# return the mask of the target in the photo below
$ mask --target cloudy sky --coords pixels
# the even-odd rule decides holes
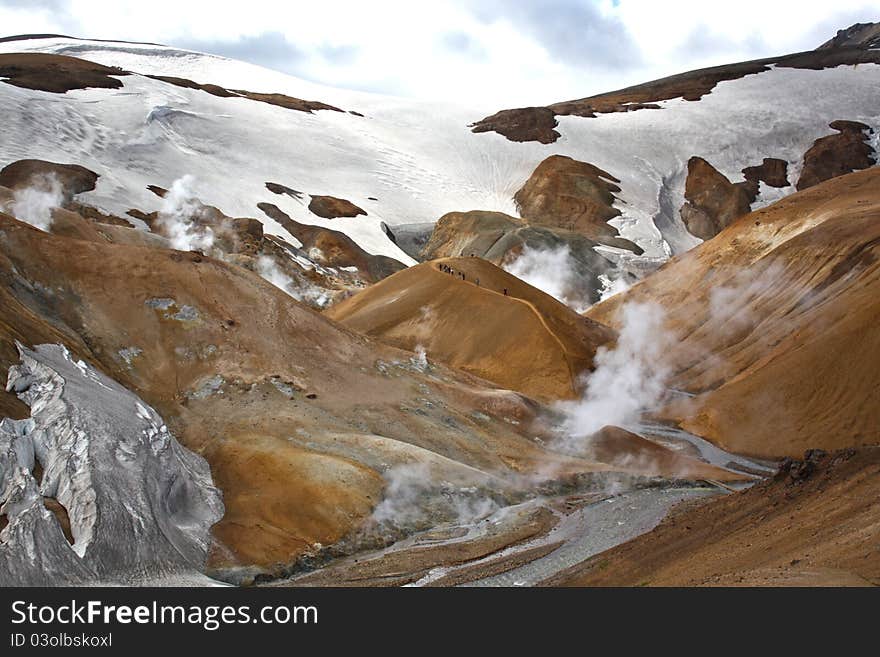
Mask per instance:
[[[880,20],[880,0],[726,0],[433,0],[347,0],[210,2],[171,0],[0,0],[0,28],[5,34],[60,33],[81,37],[156,42],[242,59],[324,84],[411,97],[444,98],[502,106],[541,104],[590,95],[694,68],[814,48],[851,23]]]

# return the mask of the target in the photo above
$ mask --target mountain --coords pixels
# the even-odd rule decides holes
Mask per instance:
[[[880,353],[877,330],[880,241],[880,169],[875,167],[826,181],[740,218],[716,237],[667,263],[663,268],[629,290],[591,308],[586,316],[617,328],[620,308],[633,301],[650,301],[662,305],[671,340],[663,358],[672,371],[670,386],[695,396],[673,403],[665,412],[689,430],[735,452],[766,456],[799,456],[807,448],[833,449],[880,443],[880,389],[875,385]]]
[[[787,505],[795,490],[817,502],[813,471],[841,486],[833,494],[850,520],[871,519],[844,490],[874,466],[871,446],[880,441],[877,390],[878,107],[880,69],[874,27],[860,24],[813,51],[691,72],[620,91],[544,107],[501,110],[336,90],[228,59],[162,46],[42,35],[0,39],[0,110],[4,118],[0,178],[0,370],[9,373],[0,400],[0,581],[13,583],[270,584],[536,583],[653,529],[679,501],[695,505],[694,526],[711,534],[712,514]],[[663,526],[643,539],[662,556],[689,542]],[[774,473],[783,457],[777,480],[735,493]],[[24,547],[36,542],[47,547],[35,561]]]
[[[786,463],[778,475],[742,493],[727,496],[668,517],[653,531],[577,565],[546,581],[544,585],[592,586],[726,586],[861,587],[876,586],[880,576],[880,559],[873,543],[878,516],[878,505],[871,503],[877,495],[880,449],[873,447],[829,454],[814,452],[804,459]]]
[[[683,201],[689,158],[704,158],[733,184],[767,157],[786,161],[794,185],[806,151],[840,119],[878,127],[874,90],[880,77],[876,49],[846,46],[698,71],[614,93],[544,108],[559,135],[551,143],[513,142],[496,133],[473,134],[468,125],[491,131],[494,122],[478,121],[485,109],[377,96],[324,87],[237,61],[162,46],[49,37],[36,39],[23,37],[0,44],[5,56],[0,110],[10,121],[3,153],[8,162],[28,158],[81,165],[103,176],[82,201],[121,218],[132,208],[148,213],[158,209],[158,199],[145,189],[151,184],[167,189],[186,173],[196,177],[198,199],[230,216],[259,218],[266,232],[296,244],[295,236],[257,210],[257,203],[274,203],[296,222],[344,232],[368,253],[414,263],[385,232],[432,224],[449,211],[485,210],[518,216],[514,195],[544,160],[558,153],[593,166],[617,180],[612,225],[646,254],[631,266],[644,272],[645,262],[657,263],[698,243],[677,215]],[[327,220],[309,209],[315,196],[342,199],[366,213]],[[62,94],[26,88],[47,84],[41,55],[74,58],[53,64],[52,84],[72,89]],[[760,184],[753,210],[795,190]],[[266,182],[297,191],[300,196],[268,193]],[[613,256],[626,263],[638,259],[622,250]]]
[[[685,455],[660,458],[636,439],[620,442],[600,460],[548,448],[547,409],[528,398],[417,355],[381,345],[323,317],[246,268],[195,253],[169,249],[167,245],[107,239],[134,229],[118,227],[106,234],[72,211],[56,209],[53,224],[91,226],[91,236],[51,234],[0,213],[0,298],[6,311],[0,323],[0,365],[11,372],[6,392],[0,393],[3,413],[30,427],[28,416],[43,423],[34,390],[49,395],[20,364],[19,344],[63,344],[66,358],[79,366],[48,364],[58,375],[44,374],[60,386],[74,385],[69,374],[82,372],[98,382],[64,408],[73,418],[88,417],[87,426],[116,427],[108,434],[96,434],[95,468],[112,467],[115,442],[140,436],[139,403],[156,426],[207,461],[216,487],[222,492],[225,514],[213,528],[207,572],[228,581],[245,582],[260,574],[274,576],[304,561],[324,558],[327,545],[342,554],[389,542],[404,534],[458,518],[472,520],[513,502],[532,498],[547,487],[571,487],[611,473],[645,479],[657,474],[726,480],[743,477]],[[583,334],[608,334],[537,290],[530,291],[538,304],[558,308],[562,320],[580,326]],[[77,507],[65,507],[76,539],[82,520]],[[34,473],[33,480],[52,505],[54,488]],[[54,458],[63,464],[76,443],[65,441]],[[92,581],[107,565],[77,576],[70,581]],[[4,421],[2,438],[21,432]],[[425,264],[388,278],[419,274]],[[39,467],[55,468],[37,449]],[[26,571],[16,581],[44,581]],[[217,510],[210,504],[198,514],[207,519]],[[20,527],[11,513],[7,529]],[[646,458],[619,461],[624,454]],[[61,348],[38,347],[38,354]],[[454,277],[436,272],[444,283]]]
[[[427,356],[538,399],[549,401],[576,397],[580,390],[580,376],[590,369],[597,348],[613,339],[613,333],[604,326],[579,316],[568,307],[481,258],[464,257],[435,260],[409,268],[336,305],[327,311],[327,316],[354,330],[394,346],[410,350],[422,349]]]

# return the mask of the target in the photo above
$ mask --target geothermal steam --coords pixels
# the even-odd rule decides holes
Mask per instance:
[[[655,303],[629,302],[621,307],[621,326],[616,344],[612,348],[600,347],[594,359],[596,367],[586,380],[584,393],[580,401],[562,402],[557,406],[567,415],[563,427],[566,437],[565,446],[575,449],[583,446],[589,437],[607,425],[624,426],[637,421],[644,410],[657,407],[664,397],[669,370],[663,363],[663,355],[672,338],[664,328],[664,311]]]
[[[166,232],[171,242],[172,248],[183,251],[209,251],[213,245],[214,235],[210,227],[201,226],[194,222],[201,211],[201,207],[193,191],[195,180],[191,175],[187,174],[173,182],[170,188],[163,198],[158,217]]]
[[[577,271],[568,245],[563,245],[556,248],[542,249],[534,249],[526,245],[519,256],[514,260],[502,266],[506,271],[534,287],[541,290],[580,313],[590,306],[590,302],[579,288]]]
[[[52,223],[52,210],[63,205],[63,192],[61,184],[54,174],[47,175],[39,175],[32,178],[28,187],[20,188],[15,190],[12,199],[6,206],[5,210],[17,218],[47,233]]]
[[[273,258],[264,255],[257,258],[257,273],[267,281],[283,291],[296,300],[305,303],[313,304],[319,307],[325,306],[330,299],[328,294],[319,288],[305,283],[298,285],[296,281],[281,270]]]
[[[457,485],[441,480],[430,464],[419,462],[396,465],[385,471],[386,486],[384,496],[373,512],[372,519],[377,525],[400,530],[418,529],[434,525],[438,522],[451,522],[457,524],[471,524],[497,511],[501,505],[492,496],[490,492],[475,485]]]

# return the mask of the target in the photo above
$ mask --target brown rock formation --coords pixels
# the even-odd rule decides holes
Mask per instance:
[[[184,88],[204,91],[212,95],[219,97],[234,97],[238,95],[218,85],[210,84],[200,84],[188,79],[171,76],[153,75],[147,75],[146,77]]]
[[[499,266],[505,266],[520,256],[526,248],[538,251],[557,251],[567,247],[571,277],[568,281],[570,289],[562,291],[571,301],[585,305],[598,301],[602,287],[601,275],[612,273],[616,276],[623,276],[616,264],[594,248],[600,243],[577,232],[531,225],[524,220],[496,212],[472,211],[447,213],[438,220],[428,242],[419,254],[422,260],[475,255]],[[634,243],[631,248],[637,253],[642,252]],[[619,242],[630,243],[618,238]]]
[[[413,350],[419,345],[426,349],[429,356],[505,387],[545,400],[575,397],[579,392],[579,376],[591,368],[596,348],[614,338],[613,334],[598,323],[587,321],[559,302],[482,259],[466,257],[443,259],[408,268],[329,309],[326,315],[350,328],[395,346]]]
[[[741,169],[746,181],[743,185],[748,192],[750,197],[750,202],[754,202],[759,190],[759,183],[763,182],[769,186],[779,188],[790,186],[787,176],[788,163],[784,160],[776,158],[764,158],[761,165],[752,166]]]
[[[188,79],[170,76],[148,75],[147,77],[180,87],[202,91],[218,97],[229,98],[244,98],[273,105],[287,109],[311,113],[319,110],[344,111],[336,107],[322,102],[305,100],[278,93],[260,93],[243,90],[230,90],[215,84],[201,84]]]
[[[55,163],[36,159],[26,159],[14,162],[4,167],[0,172],[0,185],[11,189],[27,187],[43,178],[50,177],[58,181],[65,197],[65,201],[69,202],[77,194],[95,189],[96,184],[99,174],[79,165]]]
[[[558,124],[554,112],[549,107],[530,107],[516,109],[502,110],[471,125],[473,133],[496,132],[515,142],[535,141],[545,144],[555,142],[561,134],[554,129]]]
[[[837,120],[828,125],[838,133],[817,139],[809,150],[805,153],[802,173],[796,185],[798,190],[806,189],[823,181],[858,170],[868,168],[874,164],[872,157],[873,149],[866,141],[870,128],[861,122]]]
[[[273,193],[280,195],[287,195],[294,199],[302,199],[302,193],[284,185],[272,182],[266,182],[265,185],[267,189]]]
[[[704,240],[709,240],[736,219],[749,211],[750,207],[749,191],[743,187],[732,183],[708,162],[702,158],[694,156],[688,162],[688,172],[684,196],[687,202],[681,209],[681,217],[690,233]]]
[[[880,332],[876,331],[880,292],[880,169],[872,168],[830,180],[740,218],[713,239],[676,258],[627,291],[589,309],[587,316],[615,327],[618,307],[629,301],[653,301],[665,308],[672,345],[664,355],[674,374],[668,385],[697,395],[674,403],[663,414],[731,451],[762,456],[797,456],[808,448],[834,449],[880,443],[880,389],[877,385],[877,372],[880,367]]]
[[[369,282],[375,282],[405,268],[405,264],[386,256],[369,254],[348,236],[341,232],[297,222],[273,204],[259,203],[257,207],[268,216],[276,221],[303,244],[303,251],[311,254],[318,263],[330,267],[357,267],[362,276]]]
[[[552,155],[541,162],[524,185],[514,196],[520,215],[533,225],[557,228],[581,234],[601,244],[638,251],[634,244],[619,237],[616,229],[607,224],[608,220],[620,215],[620,211],[612,206],[616,198],[614,194],[620,191],[617,178],[593,165],[566,156]]]
[[[91,88],[103,88],[116,89],[124,85],[117,77],[128,75],[127,71],[67,56],[41,53],[0,54],[0,78],[8,78],[2,81],[13,86],[55,93],[65,93],[69,90]]]
[[[368,213],[348,200],[329,196],[315,195],[311,195],[311,200],[308,207],[311,212],[323,218],[328,219],[347,217],[354,217]]]

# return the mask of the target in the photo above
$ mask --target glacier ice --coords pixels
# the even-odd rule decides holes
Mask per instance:
[[[7,388],[31,407],[31,417],[23,420],[0,419],[0,512],[9,521],[0,533],[0,585],[144,584],[197,579],[205,567],[210,543],[210,527],[221,518],[224,511],[220,493],[213,485],[208,463],[179,444],[157,413],[134,394],[82,361],[75,361],[62,345],[41,345],[32,350],[18,344],[21,362],[9,369]],[[73,543],[69,544],[55,515],[44,505],[44,498],[54,498],[67,511]],[[42,466],[41,480],[37,479],[36,465]]]

